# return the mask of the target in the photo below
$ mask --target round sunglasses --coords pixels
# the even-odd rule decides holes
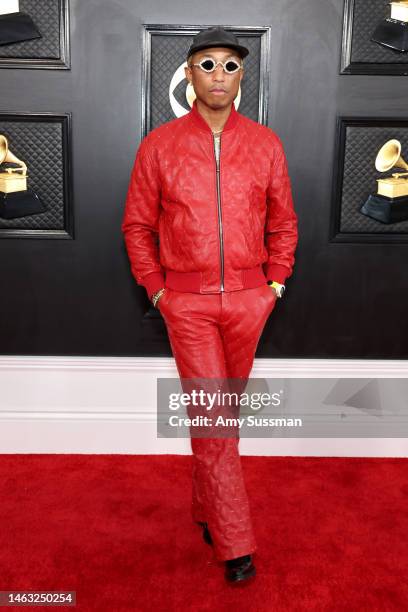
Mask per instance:
[[[200,62],[192,64],[192,66],[198,66],[202,70],[207,73],[211,73],[217,68],[218,64],[222,65],[224,72],[231,74],[235,73],[242,68],[242,64],[237,61],[233,59],[229,59],[224,62],[221,61],[215,62],[215,60],[211,58],[203,58]]]

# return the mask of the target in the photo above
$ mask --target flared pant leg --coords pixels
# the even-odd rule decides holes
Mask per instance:
[[[271,289],[265,284],[260,287],[238,291],[213,294],[186,293],[168,289],[160,300],[160,311],[165,321],[171,346],[181,381],[185,379],[202,378],[214,380],[213,390],[228,379],[242,379],[237,383],[243,393],[251,371],[258,342],[266,322],[277,300]],[[190,437],[193,456],[192,475],[192,520],[207,522],[213,540],[215,557],[222,561],[253,553],[257,548],[251,520],[249,503],[245,486],[238,446],[240,437],[238,431],[235,436],[215,438]],[[235,381],[234,390],[238,387]]]

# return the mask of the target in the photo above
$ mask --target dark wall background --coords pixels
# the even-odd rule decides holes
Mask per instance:
[[[286,297],[278,303],[269,320],[256,354],[260,357],[341,358],[407,358],[407,310],[408,280],[405,268],[407,244],[339,244],[329,242],[331,193],[337,115],[406,118],[408,77],[339,75],[343,9],[343,0],[253,0],[250,4],[233,1],[197,3],[135,0],[71,0],[71,71],[1,69],[0,111],[37,111],[72,112],[73,173],[75,228],[75,240],[0,239],[1,288],[0,313],[1,354],[50,355],[171,355],[164,322],[150,306],[143,287],[137,286],[132,277],[120,229],[126,190],[140,136],[142,23],[189,24],[272,25],[269,102],[269,124],[283,140],[289,164],[300,233],[294,273],[288,281]]]

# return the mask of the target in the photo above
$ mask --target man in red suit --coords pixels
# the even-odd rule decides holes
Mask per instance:
[[[249,52],[231,32],[218,27],[202,31],[194,38],[187,55],[186,79],[192,84],[196,97],[190,112],[151,131],[142,141],[138,149],[130,181],[122,226],[133,275],[163,316],[181,381],[204,379],[212,390],[228,381],[242,381],[241,393],[250,375],[257,346],[266,322],[278,299],[283,296],[286,280],[292,273],[298,234],[285,153],[281,141],[274,131],[238,113],[234,104],[244,72],[243,59]],[[253,557],[256,545],[238,449],[239,435],[234,431],[225,437],[191,437],[193,472],[192,517],[202,526],[205,541],[213,546],[215,557],[225,563],[225,577],[234,583],[255,576]]]

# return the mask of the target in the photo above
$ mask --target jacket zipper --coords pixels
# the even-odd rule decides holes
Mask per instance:
[[[215,139],[215,135],[213,135],[213,140],[214,154],[216,165],[216,174],[217,196],[218,216],[219,228],[220,250],[221,276],[221,283],[220,290],[224,292],[224,264],[223,241],[222,222],[221,205],[220,182],[220,168],[221,146],[221,134],[219,140],[219,159],[217,160],[216,148]]]

